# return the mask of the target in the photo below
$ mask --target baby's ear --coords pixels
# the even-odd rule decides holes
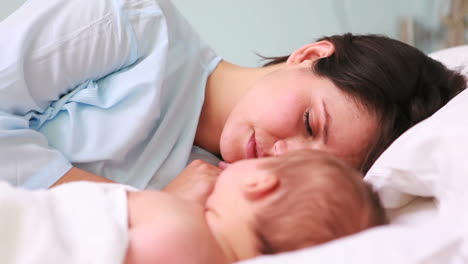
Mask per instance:
[[[276,190],[279,185],[280,181],[276,175],[272,173],[262,173],[260,174],[254,174],[246,177],[242,185],[242,189],[244,194],[248,200],[255,200],[263,198],[272,193]]]

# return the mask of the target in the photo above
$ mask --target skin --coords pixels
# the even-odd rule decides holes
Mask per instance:
[[[377,124],[376,117],[343,92],[330,81],[312,73],[311,68],[314,61],[319,58],[329,56],[335,51],[333,45],[327,41],[321,41],[304,46],[293,53],[285,64],[279,65],[261,77],[252,82],[252,86],[242,89],[227,89],[216,90],[216,95],[210,96],[211,88],[207,92],[207,103],[203,110],[195,141],[196,145],[203,147],[214,153],[220,153],[225,161],[230,162],[253,157],[248,155],[248,141],[255,135],[255,157],[272,156],[281,155],[293,150],[304,149],[312,149],[324,151],[344,159],[353,167],[359,167],[362,161],[370,142],[376,136]],[[232,103],[217,107],[210,107],[213,101],[218,102],[217,98],[231,98]],[[203,116],[210,116],[210,113],[216,113],[216,117],[206,121]],[[308,129],[304,119],[306,112],[309,112]],[[229,100],[218,100],[222,102]]]
[[[202,110],[194,144],[216,154],[220,154],[228,163],[247,158],[280,155],[297,149],[311,149],[324,151],[341,158],[354,167],[359,167],[371,142],[375,139],[378,125],[375,116],[336,87],[328,80],[314,75],[311,71],[312,62],[320,58],[330,56],[334,51],[333,45],[326,40],[306,45],[293,52],[286,63],[263,68],[249,68],[237,66],[224,61],[220,63],[208,79],[204,104]],[[175,192],[179,189],[187,189],[198,182],[206,181],[207,177],[198,172],[193,174],[185,173],[175,178],[179,184],[172,184],[170,189]],[[105,181],[109,180],[73,167],[69,172],[60,179],[54,186],[65,182],[81,180]],[[255,144],[248,144],[254,134]],[[213,180],[208,180],[206,184],[212,185]],[[308,111],[308,123],[304,116]],[[205,189],[213,188],[208,185]],[[325,127],[329,128],[325,134]],[[190,176],[193,180],[186,180]]]
[[[372,117],[356,104],[352,102],[329,80],[317,77],[310,73],[310,69],[303,67],[289,68],[268,76],[258,83],[256,89],[251,90],[230,114],[222,133],[220,143],[222,155],[227,163],[253,157],[248,155],[247,146],[252,135],[255,139],[255,157],[278,156],[294,150],[305,149],[312,149],[325,151],[347,160],[351,165],[358,166],[366,149],[368,137],[374,128]],[[268,100],[261,101],[257,99],[268,96]]]
[[[222,264],[233,263],[226,256],[224,252],[213,235],[205,219],[205,212],[203,206],[197,203],[183,199],[177,196],[163,192],[151,191],[128,192],[128,201],[129,241],[125,262],[127,264],[137,263],[142,264],[148,263],[187,264],[218,263]]]
[[[327,176],[320,171],[331,166],[341,166],[339,161],[323,152],[306,150],[291,152],[285,155],[261,159],[252,159],[235,162],[220,173],[213,188],[206,200],[193,200],[164,192],[152,191],[128,192],[129,245],[126,256],[125,264],[140,263],[195,264],[216,263],[223,264],[232,263],[260,256],[259,247],[260,243],[252,224],[256,221],[254,216],[264,208],[274,206],[277,199],[287,194],[290,189],[281,183],[283,177],[289,176],[277,173],[276,167],[280,166],[289,170],[296,169],[295,173],[303,173],[307,177],[315,177],[317,186],[324,187],[323,178]],[[359,175],[351,175],[357,181],[363,181]],[[337,186],[333,185],[328,188],[333,192]],[[297,171],[297,163],[302,164]],[[310,197],[315,197],[312,191]],[[315,173],[311,174],[312,169]]]
[[[257,250],[258,241],[250,224],[253,220],[254,213],[258,208],[256,204],[275,192],[278,180],[275,176],[269,180],[264,180],[269,176],[266,169],[258,166],[265,161],[257,159],[238,162],[230,166],[220,173],[216,184],[206,200],[193,200],[164,192],[151,191],[135,192],[128,192],[129,245],[126,256],[125,264],[138,263],[182,263],[186,264],[225,263],[231,263],[261,255]],[[192,165],[196,167],[203,166],[200,161]]]

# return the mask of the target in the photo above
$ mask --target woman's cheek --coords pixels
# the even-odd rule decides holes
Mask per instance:
[[[298,123],[302,121],[301,117],[302,117],[302,113],[298,111],[294,111],[294,110],[290,108],[288,109],[278,109],[275,115],[271,115],[263,119],[264,121],[266,130],[272,135],[276,137],[282,138],[293,135],[297,129]]]

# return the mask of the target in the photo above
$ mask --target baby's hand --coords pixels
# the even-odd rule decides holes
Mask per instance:
[[[204,205],[208,197],[212,191],[218,175],[221,173],[222,169],[201,160],[194,160],[168,185],[162,190],[171,193],[188,200],[196,202],[202,205]]]
[[[218,163],[218,167],[224,170],[225,169],[231,165],[232,164],[227,162],[221,161]]]

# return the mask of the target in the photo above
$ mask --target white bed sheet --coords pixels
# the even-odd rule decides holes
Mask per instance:
[[[391,225],[370,229],[361,233],[318,246],[297,251],[273,256],[266,256],[247,261],[241,262],[243,264],[291,264],[310,263],[333,264],[343,263],[352,264],[377,263],[382,264],[409,263],[413,264],[440,263],[468,263],[468,229],[466,225],[468,218],[463,210],[467,200],[455,199],[448,208],[460,208],[462,212],[455,210],[442,213],[434,200],[430,198],[423,198],[419,197],[399,209],[392,209],[388,210],[391,221]]]

